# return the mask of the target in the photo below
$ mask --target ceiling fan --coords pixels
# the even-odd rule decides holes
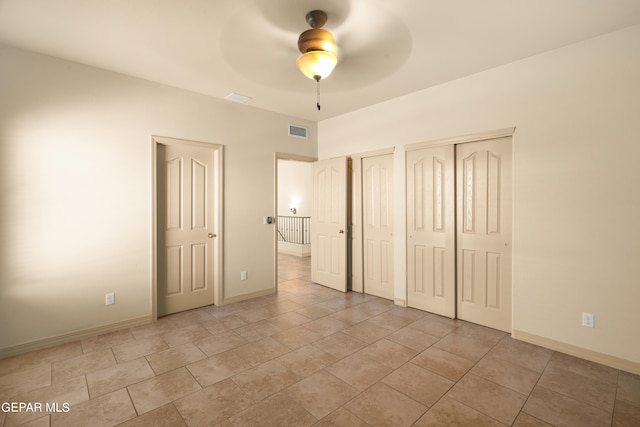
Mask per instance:
[[[311,29],[307,30],[300,34],[298,41],[298,48],[301,54],[296,61],[296,65],[303,75],[317,82],[317,109],[321,110],[320,101],[320,89],[319,84],[322,79],[329,76],[337,64],[337,50],[335,40],[332,34],[328,31],[321,28],[326,24],[328,17],[325,11],[319,10],[314,10],[307,13],[305,18]]]
[[[308,92],[308,85],[294,64],[303,65],[309,58],[322,56],[328,63],[338,64],[328,81],[323,80],[332,72],[325,69],[320,74],[310,71],[303,75],[317,81],[316,74],[323,82],[323,90],[327,93],[348,91],[367,86],[384,79],[405,62],[411,50],[411,37],[406,24],[388,10],[384,2],[377,0],[300,0],[293,2],[289,0],[256,0],[229,20],[222,33],[221,46],[227,64],[253,82],[279,90],[302,93]],[[333,47],[317,49],[328,40]]]

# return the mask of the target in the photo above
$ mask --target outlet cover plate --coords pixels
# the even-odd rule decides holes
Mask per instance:
[[[105,305],[111,305],[115,304],[115,294],[112,292],[105,294]]]
[[[586,327],[593,328],[594,328],[594,315],[591,313],[582,312],[582,325]]]

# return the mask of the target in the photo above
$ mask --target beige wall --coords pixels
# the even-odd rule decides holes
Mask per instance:
[[[274,216],[274,151],[314,157],[317,151],[316,124],[292,118],[0,45],[0,338],[0,357],[47,339],[60,338],[128,321],[144,319],[151,315],[152,257],[152,151],[151,134],[225,144],[225,193],[224,292],[227,299],[274,287],[274,226],[262,224],[262,216]],[[310,139],[303,142],[285,135],[289,121],[310,128]],[[104,306],[104,293],[116,292],[116,305]],[[240,270],[249,271],[249,280],[240,282]]]
[[[152,134],[225,144],[225,294],[229,298],[273,287],[273,228],[262,225],[261,216],[273,215],[273,152],[316,156],[315,124],[299,120],[294,123],[310,127],[311,138],[305,145],[283,133],[290,118],[35,54],[0,46],[0,337],[0,356],[22,345],[147,317],[151,312],[151,149]],[[396,146],[395,170],[399,177],[404,173],[404,144],[515,126],[514,147],[514,329],[524,337],[567,346],[629,362],[636,371],[640,362],[640,341],[634,339],[640,319],[640,244],[640,195],[636,167],[640,152],[640,79],[640,26],[633,27],[413,94],[320,123],[319,158],[326,158]],[[404,222],[396,221],[396,298],[406,298]],[[405,218],[404,181],[396,179],[396,218]],[[595,312],[595,329],[580,327],[581,311]],[[116,306],[104,306],[104,292],[116,291]],[[249,281],[240,282],[239,271],[249,270]]]
[[[395,146],[395,170],[398,177],[404,176],[404,144],[512,127],[517,127],[513,140],[514,174],[514,330],[517,336],[640,372],[640,342],[637,338],[640,320],[640,193],[637,167],[640,150],[640,25],[412,94],[319,123],[319,159]],[[395,298],[406,299],[406,225],[398,220],[396,227]],[[406,218],[404,181],[396,178],[396,218]],[[581,327],[582,311],[595,313],[595,329]]]

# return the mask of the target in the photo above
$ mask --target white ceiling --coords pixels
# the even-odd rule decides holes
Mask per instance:
[[[640,23],[640,0],[222,0],[0,0],[0,42],[7,44],[220,98],[232,92],[252,97],[248,105],[315,121],[319,121],[373,104],[632,25]],[[339,51],[339,62],[332,75],[321,83],[321,112],[316,109],[316,83],[303,76],[295,66],[298,34],[309,28],[304,19],[306,12],[323,8],[330,17],[325,27],[335,35]]]

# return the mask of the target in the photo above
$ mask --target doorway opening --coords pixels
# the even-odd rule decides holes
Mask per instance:
[[[308,265],[305,269],[300,267],[310,263],[311,251],[311,240],[310,227],[312,203],[312,170],[314,158],[283,153],[275,153],[275,212],[276,216],[275,225],[275,282],[277,290],[279,282],[296,279],[308,276]]]

